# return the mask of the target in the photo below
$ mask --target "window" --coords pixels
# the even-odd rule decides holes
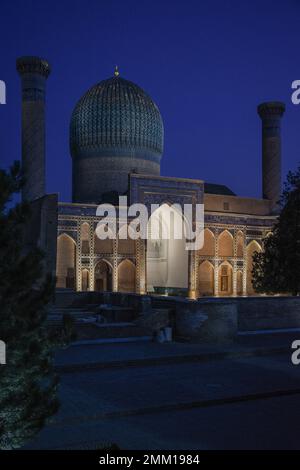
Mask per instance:
[[[228,202],[224,202],[223,205],[223,209],[227,211],[229,210],[229,203]]]

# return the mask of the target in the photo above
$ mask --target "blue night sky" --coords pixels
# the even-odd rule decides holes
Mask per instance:
[[[60,192],[60,200],[71,200],[71,159],[69,155],[68,138],[70,116],[75,103],[89,87],[113,74],[114,65],[118,64],[122,76],[138,84],[147,91],[158,105],[163,117],[165,129],[165,148],[162,163],[162,175],[203,179],[210,182],[226,184],[238,194],[246,196],[261,196],[261,128],[255,106],[263,100],[283,100],[287,106],[282,128],[283,144],[283,176],[290,169],[295,169],[299,162],[300,107],[291,103],[291,82],[300,78],[299,46],[300,42],[300,2],[296,0],[208,1],[145,0],[27,1],[3,0],[0,7],[0,79],[5,80],[7,87],[7,106],[0,106],[0,150],[1,166],[7,166],[21,155],[20,132],[20,82],[15,69],[15,59],[21,55],[39,55],[47,59],[52,67],[52,73],[48,80],[47,97],[47,192]]]

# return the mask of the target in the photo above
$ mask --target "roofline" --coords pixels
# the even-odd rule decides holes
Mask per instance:
[[[129,173],[130,177],[132,176],[135,178],[140,178],[138,179],[146,178],[160,180],[180,181],[185,182],[197,183],[204,184],[204,180],[195,179],[187,178],[176,177],[168,176],[169,177],[158,175],[154,175],[135,173]]]

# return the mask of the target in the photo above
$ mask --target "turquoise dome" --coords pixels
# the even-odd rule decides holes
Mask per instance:
[[[86,92],[76,105],[72,114],[70,128],[70,148],[73,159],[95,157],[127,157],[150,160],[159,164],[163,151],[163,123],[159,109],[150,97],[137,85],[119,76],[114,76],[95,85]]]

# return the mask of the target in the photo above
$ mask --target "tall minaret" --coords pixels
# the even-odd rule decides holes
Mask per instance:
[[[22,199],[28,201],[32,201],[44,195],[45,193],[45,97],[46,81],[50,73],[50,67],[48,62],[38,57],[30,57],[17,58],[17,70],[21,78],[22,92],[22,167],[25,179],[25,183],[22,193]]]
[[[272,212],[276,212],[278,208],[277,202],[279,201],[281,193],[281,118],[284,113],[285,109],[284,103],[278,102],[266,102],[259,105],[257,109],[259,115],[262,121],[262,197],[270,200]]]

